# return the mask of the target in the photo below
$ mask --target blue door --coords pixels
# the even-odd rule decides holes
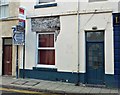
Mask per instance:
[[[104,32],[97,33],[99,32],[95,33],[97,32],[94,32],[88,36],[90,37],[90,36],[93,38],[88,38],[86,42],[86,63],[87,71],[86,69],[87,73],[87,83],[90,84],[103,84],[104,82],[104,44],[103,39],[104,41],[103,36],[104,38],[103,33]],[[102,37],[99,37],[100,36]]]

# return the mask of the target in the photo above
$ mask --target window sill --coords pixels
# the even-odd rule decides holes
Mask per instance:
[[[56,72],[57,70],[57,68],[52,68],[40,67],[33,67],[33,70],[38,71],[50,71],[48,72],[52,71],[50,72]]]
[[[56,68],[55,65],[43,65],[37,64],[36,67],[37,67],[40,68],[38,67],[43,68]]]
[[[4,20],[8,19],[8,17],[0,17],[0,20]]]
[[[8,6],[9,4],[10,3],[6,3],[4,4],[0,4],[0,8],[2,6]]]
[[[34,6],[35,9],[40,8],[54,7],[57,6],[57,3],[55,2],[53,3],[47,3],[39,4]]]

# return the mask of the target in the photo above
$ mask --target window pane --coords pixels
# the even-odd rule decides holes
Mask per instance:
[[[0,15],[1,19],[3,17],[8,17],[9,12],[8,9],[8,5],[2,5],[4,6],[0,6]]]
[[[6,6],[8,5],[4,6],[4,17],[7,17],[9,12],[8,10],[8,6]]]
[[[38,50],[38,64],[49,65],[55,65],[55,50]]]
[[[4,17],[4,8],[5,7],[1,6],[1,17]]]
[[[54,34],[40,34],[39,37],[39,44],[38,42],[39,45],[37,46],[42,47],[54,47]]]
[[[87,41],[104,41],[104,33],[102,32],[87,32]]]
[[[4,45],[12,45],[12,39],[4,39]]]

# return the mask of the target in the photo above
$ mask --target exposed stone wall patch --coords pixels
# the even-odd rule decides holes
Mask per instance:
[[[59,17],[43,17],[41,18],[33,18],[31,19],[32,31],[34,32],[38,32],[49,31],[53,31],[60,30],[60,21]]]

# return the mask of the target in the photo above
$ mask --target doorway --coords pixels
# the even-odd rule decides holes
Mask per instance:
[[[86,32],[86,66],[87,70],[86,68],[87,74],[87,79],[86,79],[88,84],[100,84],[100,85],[104,84],[104,33],[103,31],[100,31],[96,32]]]
[[[3,41],[3,73],[1,74],[6,75],[12,75],[12,38],[4,38]]]

